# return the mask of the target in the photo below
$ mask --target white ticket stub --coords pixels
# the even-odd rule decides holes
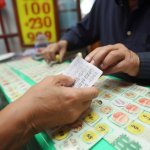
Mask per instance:
[[[103,72],[95,66],[89,63],[80,57],[78,55],[72,62],[68,68],[63,72],[63,74],[71,77],[74,79],[75,79],[75,83],[73,87],[79,88],[84,87],[89,87],[93,86],[98,79],[102,74]]]

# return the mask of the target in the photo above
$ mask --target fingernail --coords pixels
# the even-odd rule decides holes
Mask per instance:
[[[103,69],[105,69],[107,67],[103,64],[102,64],[99,66]]]
[[[93,59],[90,63],[94,65],[95,63],[95,61]]]
[[[85,58],[86,61],[90,61],[90,59],[87,55]]]

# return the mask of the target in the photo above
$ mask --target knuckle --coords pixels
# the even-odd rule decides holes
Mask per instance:
[[[96,54],[94,57],[93,55],[92,61],[93,59],[96,63],[98,58]]]
[[[49,46],[50,49],[52,47],[58,44],[56,43],[51,43]]]
[[[112,49],[112,45],[108,44],[110,45],[105,46],[105,48],[108,52],[109,51]]]
[[[47,49],[48,52],[50,53],[54,53],[56,50],[58,46],[58,44],[54,43],[52,44],[50,44]]]
[[[96,48],[91,52],[95,53],[96,51],[96,53],[100,51],[98,50],[101,48],[98,47]]]
[[[94,50],[98,51],[100,48],[98,47]]]
[[[62,79],[61,75],[56,75],[58,76],[54,75],[56,76],[52,76],[52,80],[56,83],[61,83],[63,79]]]
[[[110,44],[106,47],[111,48],[113,46]]]
[[[118,55],[119,54],[115,51],[111,51],[110,53],[111,57],[112,55],[113,57]]]
[[[48,53],[51,54],[53,54],[54,53],[53,49],[49,49]]]
[[[98,53],[94,56],[93,55],[93,59],[96,65],[98,65],[100,61],[100,53],[96,52]]]
[[[120,71],[124,70],[122,69],[127,67],[125,67],[126,65],[124,61],[122,64],[118,65],[117,69]]]
[[[97,47],[94,51],[97,53],[99,53],[102,48],[103,47]]]
[[[123,44],[122,43],[118,43],[117,46],[119,47],[123,47]]]
[[[66,99],[71,100],[69,101],[73,101],[77,99],[77,95],[74,93],[68,93],[70,92],[66,93]]]
[[[52,47],[51,43],[49,46],[48,44],[48,47],[44,50],[47,52],[49,52]]]

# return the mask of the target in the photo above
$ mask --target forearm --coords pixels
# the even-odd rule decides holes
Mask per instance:
[[[97,22],[99,14],[99,10],[98,7],[95,7],[98,5],[99,1],[96,1],[90,13],[80,22],[74,27],[71,28],[62,38],[63,40],[67,40],[68,42],[68,49],[71,50],[81,48],[90,44],[91,44],[96,41],[99,40],[99,26],[100,26],[99,22]]]
[[[34,135],[34,133],[30,125],[30,123],[27,124],[28,121],[29,122],[27,115],[28,117],[28,109],[25,104],[22,100],[18,100],[18,101],[13,103],[9,105],[0,112],[0,144],[1,149],[5,150],[12,149],[10,150],[17,149],[18,149],[28,141],[30,137]]]
[[[149,79],[150,81],[150,52],[140,52],[142,53],[138,53],[138,54],[140,61],[140,66],[139,71],[138,78],[145,79]]]

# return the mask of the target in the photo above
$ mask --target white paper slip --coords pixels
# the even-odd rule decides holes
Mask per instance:
[[[95,66],[89,63],[80,57],[78,55],[72,62],[69,67],[65,70],[63,74],[71,77],[76,80],[74,85],[73,87],[81,88],[82,87],[91,87],[98,79],[102,74],[103,72]]]

